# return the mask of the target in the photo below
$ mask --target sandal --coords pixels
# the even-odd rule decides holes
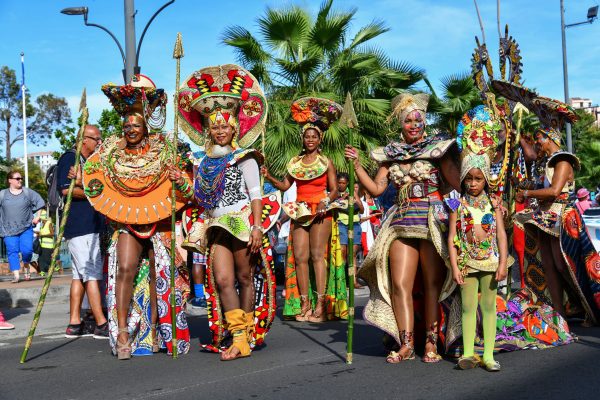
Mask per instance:
[[[31,280],[31,276],[30,271],[29,273],[28,271],[24,273],[24,279],[25,281],[29,281]]]
[[[221,361],[231,361],[236,359],[250,356],[251,350],[248,340],[247,333],[246,315],[244,311],[240,309],[235,309],[225,313],[225,318],[229,324],[230,330],[232,333],[233,341],[230,347],[226,351],[221,354]],[[238,350],[238,353],[231,358],[223,358],[223,355],[227,355],[231,353],[234,348]]]
[[[428,363],[436,363],[441,362],[442,358],[437,352],[437,342],[438,338],[437,327],[437,322],[434,322],[430,328],[432,328],[426,332],[426,346],[428,342],[436,347],[436,351],[432,351],[426,352],[422,359],[423,362]]]
[[[301,309],[300,313],[295,316],[295,320],[299,322],[305,322],[311,317],[313,312],[307,295],[302,295],[300,296],[301,300]]]
[[[481,364],[488,372],[498,372],[501,370],[501,366],[499,362],[494,360],[489,360],[487,361],[482,361]]]
[[[157,353],[160,351],[159,338],[157,334],[158,327],[157,325],[153,325],[155,326],[151,329],[152,339],[153,337],[152,344],[152,351],[153,353]]]
[[[415,360],[415,355],[414,348],[412,342],[413,336],[413,332],[400,331],[400,336],[401,344],[399,352],[391,351],[386,358],[386,362],[392,364],[396,364],[406,360]],[[403,356],[400,352],[404,348],[408,349],[408,353]]]
[[[311,315],[308,317],[308,321],[314,323],[318,323],[325,322],[327,319],[325,301],[325,294],[319,294],[315,308]]]
[[[469,357],[465,357],[463,356],[458,359],[457,365],[458,369],[463,370],[473,369],[474,368],[481,364],[481,362],[480,358],[476,355]]]
[[[117,336],[116,346],[117,356],[119,360],[127,360],[131,358],[131,339],[129,336],[126,342],[124,343],[119,342],[118,338]],[[117,333],[127,333],[129,334],[128,328],[119,328]]]

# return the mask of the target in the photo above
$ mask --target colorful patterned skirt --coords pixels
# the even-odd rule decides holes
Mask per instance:
[[[133,295],[128,314],[127,322],[130,338],[132,342],[132,355],[136,356],[147,355],[152,355],[152,334],[150,292],[150,264],[148,258],[142,258],[134,281]],[[170,294],[170,270],[171,258],[169,250],[171,233],[158,231],[149,237],[155,254],[156,287],[158,319],[157,333],[159,337],[159,344],[162,348],[166,348],[168,353],[172,354],[172,332]],[[176,258],[175,281],[176,311],[177,346],[178,354],[186,354],[190,347],[190,335],[183,306],[189,293],[189,278],[187,274],[187,268],[184,268],[184,261],[177,253]],[[116,294],[116,279],[118,271],[117,254],[118,235],[124,230],[120,229],[115,232],[108,250],[109,257],[108,264],[108,283],[107,298],[109,329],[109,340],[112,351],[116,356],[116,344],[118,332]]]
[[[377,327],[387,333],[400,343],[399,333],[391,301],[392,291],[389,267],[389,252],[393,242],[400,238],[415,238],[431,241],[448,268],[450,268],[447,244],[448,221],[449,215],[448,210],[442,201],[434,197],[413,201],[406,207],[393,206],[397,208],[388,212],[391,216],[384,223],[357,276],[367,281],[370,291],[370,298],[364,310],[364,318],[368,323]],[[440,297],[440,301],[449,296],[455,287],[451,273],[447,273],[446,280]]]
[[[552,307],[538,300],[530,289],[522,289],[513,294],[507,302],[502,296],[496,296],[497,324],[495,351],[512,351],[530,349],[542,349],[564,345],[571,343],[575,340],[566,322]],[[445,335],[445,354],[458,358],[463,352],[461,315],[462,311],[460,294],[457,290],[453,295],[443,302],[444,322],[442,329]],[[483,334],[481,309],[478,309],[475,342],[475,351],[482,355],[483,352]]]
[[[273,251],[267,235],[264,235],[262,248],[259,258],[254,266],[255,306],[254,311],[255,329],[251,344],[252,349],[262,346],[276,314],[276,285],[273,262]],[[210,244],[206,268],[206,285],[205,289],[207,302],[209,328],[212,334],[212,340],[210,344],[202,344],[203,349],[217,353],[228,348],[228,341],[231,336],[226,323],[217,288],[214,273],[214,244]],[[232,214],[208,222],[209,226],[206,233],[211,237],[213,230],[223,229],[240,239],[247,242],[250,234],[249,213],[243,210],[242,214],[236,216]]]
[[[568,267],[563,277],[568,284],[565,288],[566,309],[567,315],[573,315],[584,311],[588,324],[600,324],[600,256],[593,246],[583,220],[578,210],[574,206],[561,204],[563,212],[559,215],[557,227],[560,240],[561,252]],[[524,273],[526,286],[543,302],[547,304],[552,304],[547,288],[543,266],[541,260],[540,248],[536,230],[531,228],[535,226],[548,233],[547,229],[542,229],[536,224],[525,223],[525,260]]]
[[[345,268],[345,264],[342,255],[339,240],[339,229],[337,223],[332,223],[332,230],[329,245],[326,253],[328,261],[328,271],[325,296],[326,300],[326,311],[327,319],[347,319],[348,310]],[[293,250],[293,245],[292,234],[290,233],[288,240],[287,260],[285,274],[285,300],[283,312],[284,318],[293,319],[301,312],[301,304],[300,293],[298,288],[295,262]],[[310,274],[308,296],[313,308],[316,304],[317,297],[314,292],[316,286],[314,280],[313,268],[309,268]]]

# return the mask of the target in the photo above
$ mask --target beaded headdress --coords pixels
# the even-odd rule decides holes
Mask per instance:
[[[304,97],[293,102],[290,109],[292,117],[302,128],[302,133],[311,128],[316,129],[321,136],[331,125],[331,124],[339,119],[342,113],[343,109],[339,104],[331,100],[313,97]]]
[[[502,128],[498,120],[490,109],[484,106],[480,105],[468,111],[462,118],[458,125],[457,132],[457,143],[461,158],[461,167],[460,180],[463,181],[469,171],[474,168],[479,168],[482,172],[489,185],[491,183],[490,176],[490,165],[491,155],[495,152],[498,142],[498,132]]]
[[[402,93],[392,99],[391,106],[392,111],[389,119],[396,118],[402,123],[411,112],[416,110],[421,112],[424,119],[429,101],[429,95],[424,93],[413,94],[407,93]]]
[[[264,131],[267,113],[267,104],[263,91],[255,77],[249,72],[238,65],[227,64],[203,68],[191,74],[185,81],[178,91],[179,105],[180,125],[194,143],[200,146],[204,146],[208,135],[208,127],[212,124],[222,121],[235,127],[237,134],[236,140],[240,147],[247,148],[251,146],[260,134]]]
[[[149,131],[160,131],[164,126],[166,119],[166,112],[167,96],[163,89],[157,89],[155,84],[148,76],[137,74],[133,76],[130,84],[120,86],[111,83],[103,85],[101,89],[108,98],[111,104],[117,113],[123,117],[132,114],[140,114],[144,119]]]

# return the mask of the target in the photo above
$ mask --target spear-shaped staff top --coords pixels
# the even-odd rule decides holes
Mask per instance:
[[[343,106],[343,110],[342,114],[340,118],[340,122],[342,125],[346,126],[350,129],[354,129],[359,127],[358,122],[354,108],[351,94],[348,91],[345,102]],[[354,143],[349,143],[352,145]]]

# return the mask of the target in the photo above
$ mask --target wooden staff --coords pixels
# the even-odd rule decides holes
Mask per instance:
[[[354,164],[351,160],[349,163],[349,185],[348,208],[348,234],[347,257],[347,262],[349,282],[348,312],[347,347],[346,364],[352,364],[353,358],[352,350],[353,346],[354,314],[354,281],[355,277],[354,268],[354,256],[353,251],[354,239],[353,235],[354,231],[353,227],[354,223],[354,185],[355,179],[354,168]],[[341,123],[347,127],[349,131],[349,137],[348,141],[351,146],[354,146],[354,129],[358,127],[358,123],[354,109],[350,92],[348,91],[341,118]]]
[[[176,232],[176,196],[177,190],[175,180],[172,184],[171,204],[172,206],[171,215],[171,252],[170,275],[170,300],[171,310],[172,342],[172,356],[175,360],[178,356],[177,347],[176,305],[175,276]],[[178,32],[173,53],[173,58],[176,59],[176,85],[174,99],[174,122],[173,145],[177,157],[178,139],[178,92],[180,84],[180,61],[184,54],[181,33]]]
[[[43,286],[26,342],[20,359],[20,363],[25,363],[29,349],[38,324],[47,293],[54,273],[56,261],[58,255],[70,209],[72,200],[72,196],[76,181],[76,177],[71,179],[67,194],[63,213],[63,217],[59,226],[59,230],[54,249],[51,258],[51,262],[48,273]],[[74,170],[78,172],[80,165],[80,157],[84,133],[85,128],[88,122],[89,115],[86,103],[86,91],[84,88],[81,99],[79,111],[81,112],[81,124],[76,141],[77,145],[76,148]]]

